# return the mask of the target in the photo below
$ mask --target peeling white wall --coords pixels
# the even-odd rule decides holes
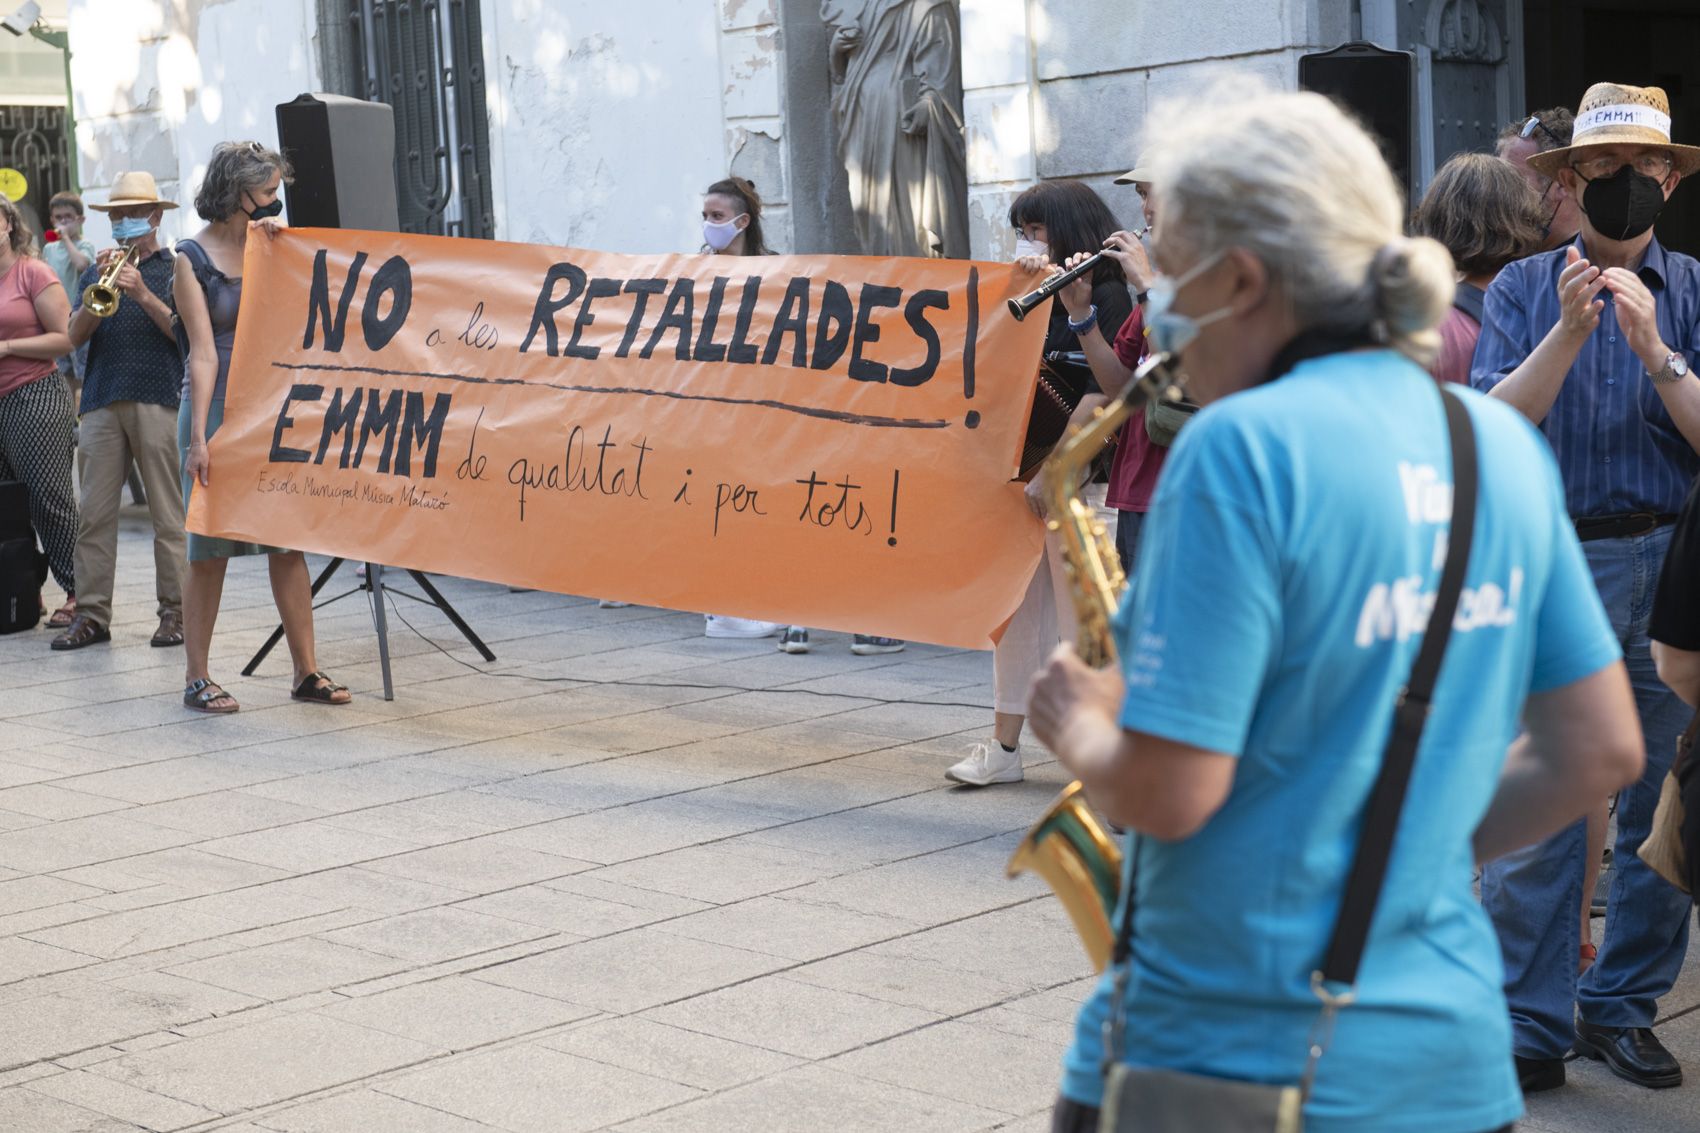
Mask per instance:
[[[785,158],[784,49],[775,0],[482,0],[497,234],[502,239],[638,252],[690,251],[700,246],[700,192],[730,170],[753,179],[766,201],[768,242],[782,252],[792,246],[789,177]],[[979,258],[1006,259],[1014,245],[1006,210],[1015,195],[1039,178],[1077,177],[1097,187],[1125,225],[1138,223],[1137,195],[1110,182],[1137,157],[1147,107],[1200,90],[1220,71],[1259,73],[1276,86],[1294,86],[1297,55],[1344,39],[1347,0],[1189,0],[1185,20],[1163,7],[1117,0],[961,0],[972,249]],[[90,200],[101,200],[118,170],[147,168],[180,200],[193,189],[214,141],[247,136],[275,143],[274,106],[319,87],[315,0],[69,0],[82,178]],[[168,221],[168,237],[190,231],[198,222],[187,208]],[[91,238],[107,237],[98,219]]]
[[[725,166],[718,22],[715,6],[705,0],[644,0],[640,3],[547,2],[543,0],[495,0],[486,4],[487,101],[490,108],[498,234],[503,239],[635,252],[690,251],[700,246],[700,192]]]
[[[191,199],[213,145],[219,141],[251,138],[276,146],[275,105],[320,86],[314,42],[314,0],[70,0],[68,22],[81,180],[87,202],[103,202],[118,172],[142,169],[154,175],[163,194],[183,206],[167,213],[162,232],[169,240],[192,234],[202,223],[193,211]],[[97,246],[111,238],[104,216],[90,212],[86,231]]]
[[[780,35],[771,0],[483,0],[483,32],[497,233],[503,239],[639,252],[688,251],[700,247],[700,191],[732,169],[753,179],[767,201],[769,243],[789,247],[790,227],[780,141],[783,116]],[[274,106],[325,84],[317,73],[316,0],[70,0],[69,17],[82,179],[88,201],[102,201],[118,171],[146,168],[184,208],[167,220],[167,237],[186,235],[200,225],[187,205],[214,142],[249,137],[276,144]],[[90,235],[97,243],[109,238],[103,219],[91,214]]]

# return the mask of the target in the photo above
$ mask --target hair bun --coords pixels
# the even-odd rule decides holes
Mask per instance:
[[[1456,287],[1451,254],[1433,238],[1399,236],[1388,241],[1374,254],[1369,271],[1376,325],[1387,342],[1411,354],[1432,356],[1439,346],[1434,329],[1449,310]]]

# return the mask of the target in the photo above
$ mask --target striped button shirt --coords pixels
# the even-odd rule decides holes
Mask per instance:
[[[1690,485],[1700,473],[1700,456],[1679,432],[1618,321],[1615,301],[1608,289],[1599,292],[1604,305],[1599,324],[1583,346],[1548,414],[1539,426],[1557,456],[1571,515],[1580,518],[1640,511],[1669,514],[1679,511]],[[1526,359],[1561,316],[1556,281],[1566,265],[1565,247],[1507,265],[1487,291],[1483,324],[1472,365],[1471,385],[1484,392],[1492,389]],[[1656,239],[1650,243],[1637,273],[1655,297],[1659,331],[1667,346],[1686,355],[1692,367],[1700,362],[1700,261],[1664,249]],[[1579,237],[1574,246],[1585,254]]]

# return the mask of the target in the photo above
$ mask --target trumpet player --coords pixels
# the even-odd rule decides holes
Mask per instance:
[[[165,211],[177,205],[160,197],[153,177],[144,171],[120,174],[108,202],[90,206],[108,215],[118,247],[105,250],[85,269],[73,294],[69,333],[73,346],[89,345],[80,403],[81,486],[80,517],[74,560],[79,582],[75,615],[69,626],[49,643],[54,651],[74,650],[110,640],[120,493],[133,461],[140,472],[154,529],[157,628],[150,641],[156,648],[182,645],[182,584],[186,566],[185,514],[178,476],[176,424],[183,367],[173,327],[174,254],[160,245],[157,229]]]

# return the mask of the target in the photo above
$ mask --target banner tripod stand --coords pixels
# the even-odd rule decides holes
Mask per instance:
[[[496,661],[495,655],[470,627],[453,606],[420,571],[407,568],[407,572],[427,597],[384,586],[384,565],[367,562],[365,576],[354,588],[313,605],[314,611],[354,594],[364,592],[372,595],[372,615],[378,644],[385,701],[394,700],[385,603],[386,592],[438,608],[487,662]],[[242,671],[242,676],[251,676],[283,637],[284,629],[280,623]],[[331,559],[311,585],[311,594],[314,599],[346,560],[339,557]]]

